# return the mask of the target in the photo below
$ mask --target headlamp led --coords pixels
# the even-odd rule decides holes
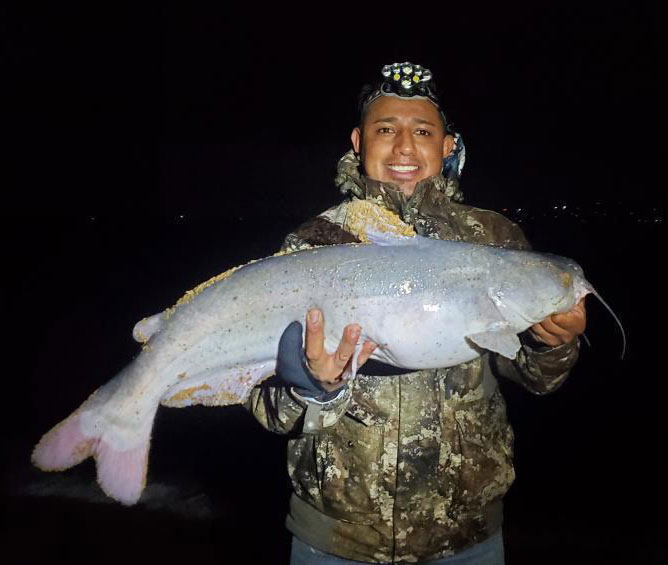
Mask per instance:
[[[380,96],[387,95],[392,95],[407,98],[423,98],[431,100],[434,104],[438,106],[438,101],[433,84],[431,83],[432,77],[431,71],[419,65],[415,65],[409,62],[400,63],[396,63],[384,66],[381,71],[383,79],[376,89],[369,93],[363,102],[362,107],[367,105]]]

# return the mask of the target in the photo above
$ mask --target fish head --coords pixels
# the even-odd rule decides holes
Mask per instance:
[[[496,288],[490,290],[490,296],[505,319],[512,327],[523,329],[541,321],[553,314],[569,311],[584,296],[593,291],[593,287],[585,278],[581,267],[574,260],[554,255],[532,253],[520,255],[516,262],[514,272]]]
[[[583,270],[578,263],[571,259],[555,255],[543,254],[546,284],[551,291],[554,297],[559,296],[559,290],[563,289],[560,300],[554,300],[554,304],[557,309],[553,313],[561,313],[569,310],[577,303],[588,294],[594,291],[593,287],[585,277]],[[547,281],[552,280],[551,286]]]

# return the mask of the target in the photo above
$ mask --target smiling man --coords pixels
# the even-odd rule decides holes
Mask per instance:
[[[329,353],[324,346],[325,319],[319,310],[308,311],[304,345],[301,324],[296,321],[285,330],[279,348],[277,372],[286,386],[264,385],[254,389],[247,406],[268,430],[291,435],[288,445],[288,468],[293,488],[287,525],[293,536],[291,564],[313,564],[428,562],[432,564],[503,564],[502,499],[515,478],[512,462],[513,437],[496,376],[509,378],[537,395],[553,392],[564,382],[578,355],[578,337],[585,328],[585,311],[582,303],[566,314],[552,316],[521,335],[522,347],[513,362],[490,353],[456,367],[417,371],[403,370],[367,360],[376,344],[365,343],[359,356],[360,370],[355,380],[345,382],[342,375],[353,354],[361,331],[357,324],[348,325],[336,351]],[[464,162],[464,145],[440,106],[428,69],[408,63],[383,66],[380,83],[362,90],[360,122],[351,135],[353,149],[340,159],[335,183],[346,198],[341,204],[306,222],[286,238],[283,249],[291,251],[315,246],[359,241],[348,226],[360,203],[410,225],[423,236],[527,250],[528,244],[519,227],[499,214],[462,204],[458,181]]]
[[[454,138],[445,131],[446,126],[434,104],[426,100],[403,99],[396,97],[383,96],[370,104],[362,119],[360,127],[354,128],[351,138],[355,153],[360,154],[365,173],[370,177],[382,182],[393,183],[408,197],[412,195],[418,182],[441,173],[444,158],[450,154],[454,146]]]

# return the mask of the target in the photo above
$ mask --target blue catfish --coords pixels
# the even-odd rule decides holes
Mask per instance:
[[[135,504],[145,486],[151,429],[158,406],[183,407],[198,404],[217,406],[243,403],[253,387],[274,373],[279,339],[284,329],[293,321],[303,319],[308,308],[321,308],[326,322],[326,348],[335,350],[345,325],[356,321],[362,328],[360,343],[368,339],[380,345],[371,357],[400,368],[419,369],[447,367],[470,361],[487,349],[513,359],[521,345],[516,335],[550,315],[570,310],[583,296],[594,291],[575,261],[551,255],[419,237],[375,236],[375,243],[328,246],[265,258],[235,269],[192,290],[175,306],[138,323],[133,332],[136,339],[144,343],[141,353],[117,376],[93,393],[74,413],[45,434],[33,452],[33,462],[43,470],[64,470],[91,456],[96,459],[98,482],[105,493],[124,504]],[[351,365],[351,377],[355,377],[356,356]]]

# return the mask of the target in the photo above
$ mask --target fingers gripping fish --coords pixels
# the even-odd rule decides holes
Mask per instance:
[[[521,345],[516,335],[552,314],[567,311],[585,295],[594,291],[575,262],[556,256],[419,237],[375,236],[374,243],[327,246],[259,260],[224,274],[188,293],[176,306],[136,324],[133,335],[144,343],[141,353],[112,380],[98,389],[71,415],[44,436],[33,451],[33,463],[43,470],[64,470],[92,456],[96,459],[98,482],[105,493],[124,504],[135,504],[145,486],[151,429],[158,406],[183,407],[197,404],[220,406],[244,402],[253,387],[274,373],[279,339],[284,329],[295,320],[301,321],[309,308],[320,308],[326,317],[326,348],[334,350],[345,325],[353,321],[362,325],[361,339],[381,344],[371,357],[398,367],[416,369],[447,367],[470,361],[487,349],[513,359]]]

